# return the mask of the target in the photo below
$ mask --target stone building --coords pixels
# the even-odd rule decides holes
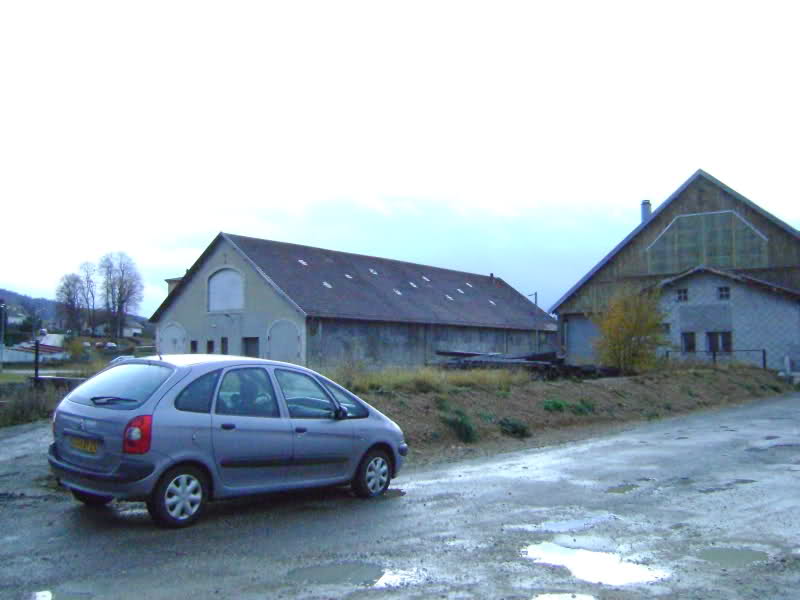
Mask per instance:
[[[622,288],[633,291],[656,287],[662,291],[661,306],[666,316],[664,327],[673,352],[699,359],[722,358],[761,364],[765,356],[769,368],[782,369],[786,357],[796,360],[800,349],[800,232],[703,171],[698,170],[652,214],[648,200],[642,204],[642,222],[550,309],[558,316],[568,362],[577,363],[594,362],[593,344],[598,332],[591,316],[603,311],[610,298]]]
[[[157,327],[157,346],[161,353],[197,352],[257,356],[301,364],[320,369],[353,362],[369,367],[423,365],[437,360],[437,350],[450,350],[522,354],[556,349],[556,321],[500,278],[305,246],[220,233],[183,277],[170,279],[168,296],[150,319]]]

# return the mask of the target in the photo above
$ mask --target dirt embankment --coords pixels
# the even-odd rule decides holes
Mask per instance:
[[[551,382],[530,382],[505,389],[454,386],[444,391],[421,393],[404,393],[400,391],[363,393],[362,397],[397,422],[403,429],[411,448],[408,465],[412,467],[471,456],[482,456],[502,451],[555,444],[588,437],[636,422],[662,418],[698,410],[714,408],[794,391],[794,387],[782,381],[772,372],[744,366],[717,368],[692,368],[627,377],[590,380],[563,380]],[[467,444],[445,420],[456,416],[478,436],[476,441]],[[501,425],[504,419],[527,426],[529,437],[517,438],[502,433]]]

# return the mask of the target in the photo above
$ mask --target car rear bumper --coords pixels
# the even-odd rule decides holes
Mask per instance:
[[[120,498],[132,498],[146,496],[152,486],[151,480],[156,467],[148,461],[123,459],[115,470],[110,472],[97,472],[70,463],[62,459],[59,455],[55,444],[51,444],[48,451],[48,461],[52,471],[61,482],[66,487],[88,492],[107,494]]]

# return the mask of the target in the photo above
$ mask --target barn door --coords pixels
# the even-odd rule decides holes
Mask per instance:
[[[269,359],[298,364],[302,364],[300,349],[300,336],[299,331],[296,325],[290,321],[283,320],[273,323],[270,329],[268,341],[269,347]]]
[[[159,352],[163,354],[177,354],[186,352],[186,331],[180,324],[173,322],[167,325],[160,331],[159,340]]]

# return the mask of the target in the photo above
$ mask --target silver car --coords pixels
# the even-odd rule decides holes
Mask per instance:
[[[53,416],[54,443],[49,448],[48,460],[57,478],[80,501],[89,505],[105,505],[113,499],[146,501],[149,514],[162,526],[188,527],[200,517],[208,501],[281,490],[349,484],[358,496],[370,498],[382,494],[401,468],[408,451],[401,429],[382,413],[332,381],[309,369],[286,363],[241,357],[190,354],[132,359],[113,364],[82,384],[62,400]]]

